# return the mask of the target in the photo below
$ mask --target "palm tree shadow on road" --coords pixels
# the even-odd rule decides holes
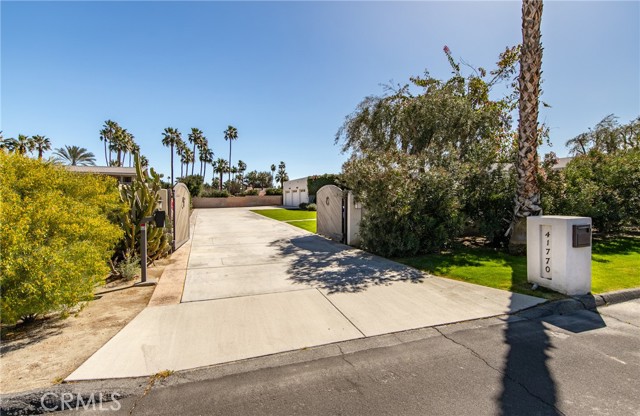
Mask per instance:
[[[590,313],[588,317],[575,317],[563,315],[561,303],[557,302],[518,313],[517,317],[508,320],[504,333],[504,342],[507,346],[508,350],[502,372],[502,389],[499,399],[501,414],[507,416],[528,414],[543,415],[564,415],[560,409],[558,388],[550,368],[550,361],[553,357],[552,351],[555,348],[549,334],[551,325],[571,333],[578,333],[605,327],[605,323],[597,312]],[[511,311],[516,307],[512,296]],[[589,301],[588,297],[584,297],[582,301]],[[576,311],[568,307],[567,312]],[[515,281],[514,272],[511,277]]]

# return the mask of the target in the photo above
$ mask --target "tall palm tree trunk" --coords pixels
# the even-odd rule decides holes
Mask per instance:
[[[104,142],[104,146],[105,162],[108,167],[109,165],[109,160],[107,156],[107,140],[105,136]]]
[[[195,162],[196,150],[196,143],[194,140],[193,149],[193,155],[194,161],[193,161],[191,174],[193,177],[194,171]]]
[[[231,155],[232,139],[229,139],[230,146],[229,161],[229,170],[228,179],[230,183],[231,181],[231,165],[232,167],[231,160]]]
[[[526,217],[541,215],[540,192],[537,180],[538,168],[538,156],[537,152],[538,138],[538,118],[542,56],[541,35],[540,29],[543,5],[542,0],[523,0],[522,7],[522,27],[523,41],[520,60],[519,91],[520,92],[519,105],[518,150],[516,166],[517,170],[517,187],[514,216],[511,228],[511,235],[509,246],[510,252],[523,255],[526,250]]]

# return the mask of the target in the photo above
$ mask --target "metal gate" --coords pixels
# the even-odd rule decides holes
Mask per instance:
[[[190,236],[190,193],[186,185],[182,183],[179,183],[174,186],[174,200],[172,205],[175,211],[173,219],[174,221],[174,250],[176,250],[189,240]]]
[[[325,185],[317,191],[316,195],[317,215],[317,233],[336,241],[344,242],[344,206],[343,191],[338,187],[334,185]]]

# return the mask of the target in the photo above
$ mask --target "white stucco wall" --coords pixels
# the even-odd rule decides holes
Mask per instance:
[[[300,203],[309,203],[307,181],[307,177],[297,179],[284,182],[283,187],[283,205],[289,207],[298,207]]]

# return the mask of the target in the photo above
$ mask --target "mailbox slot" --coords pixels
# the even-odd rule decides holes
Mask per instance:
[[[574,248],[581,247],[587,247],[591,246],[591,225],[573,225],[572,241],[572,245]]]
[[[166,215],[166,211],[162,210],[156,210],[154,213],[154,220],[157,227],[163,228],[165,225]]]

